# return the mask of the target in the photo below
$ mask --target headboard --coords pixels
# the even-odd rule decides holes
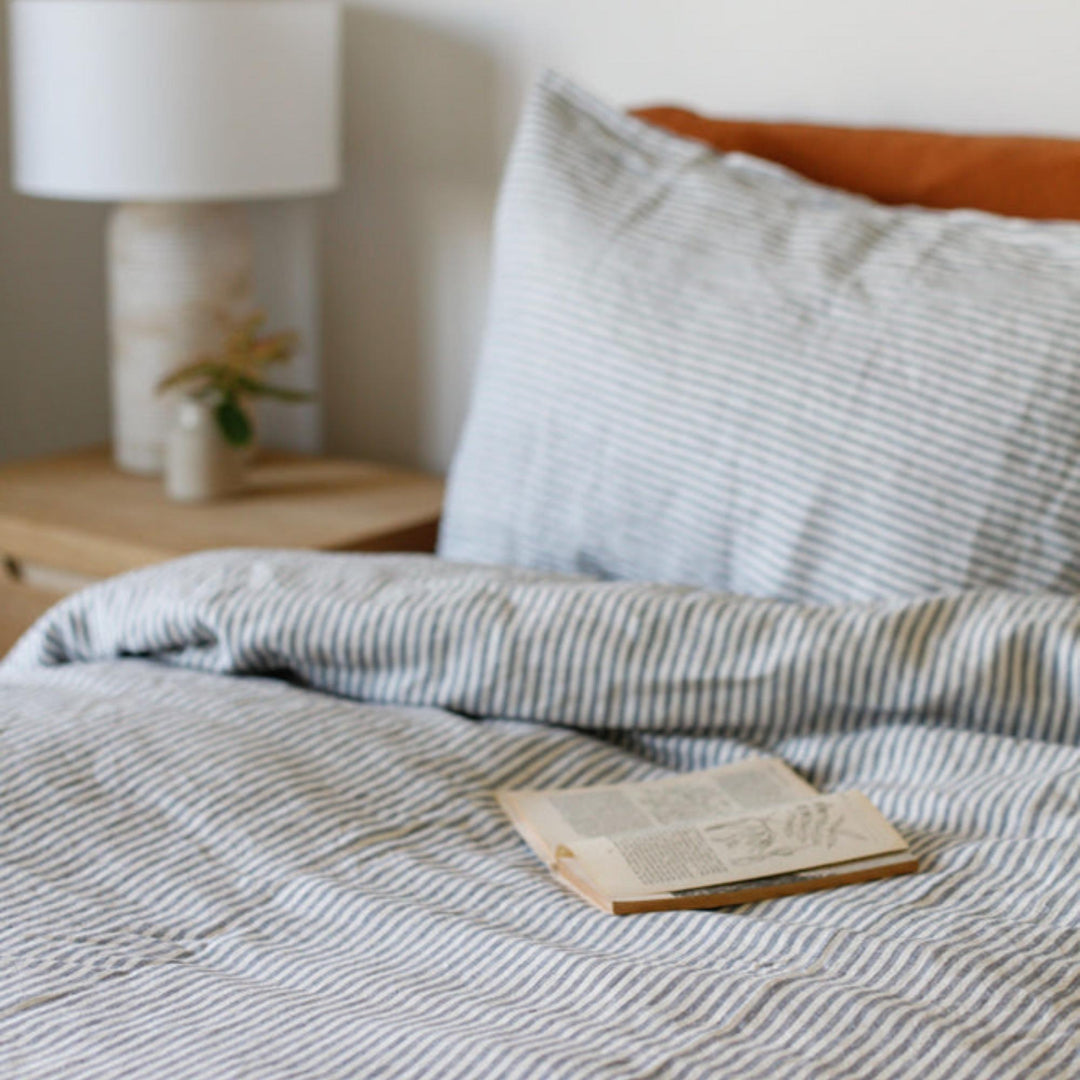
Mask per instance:
[[[635,116],[680,135],[701,140],[721,151],[740,151],[776,162],[818,182],[865,195],[885,204],[913,204],[936,208],[974,208],[1018,217],[1080,220],[1080,141],[1043,137],[950,134],[899,130],[846,128],[810,124],[746,121],[708,118],[679,107],[655,106],[634,110]]]

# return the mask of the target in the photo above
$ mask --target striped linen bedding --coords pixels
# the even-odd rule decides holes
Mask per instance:
[[[490,308],[468,420],[451,471],[439,553],[451,559],[581,572],[619,579],[691,583],[743,594],[811,602],[863,600],[961,588],[1080,589],[1080,362],[1080,224],[1000,218],[986,213],[878,206],[743,154],[723,154],[650,127],[549,72],[529,99],[508,163],[497,214]]]
[[[670,586],[611,583],[405,557],[236,552],[197,556],[100,584],[63,602],[27,635],[0,671],[0,1075],[7,1077],[522,1077],[959,1078],[1080,1076],[1080,599],[1062,595],[986,591],[840,606],[800,606]],[[490,792],[500,784],[582,784],[711,766],[764,750],[780,754],[824,790],[864,789],[909,839],[925,868],[916,876],[725,910],[610,918],[560,889],[499,814]]]

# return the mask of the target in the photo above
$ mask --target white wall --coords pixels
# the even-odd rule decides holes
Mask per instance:
[[[329,449],[442,468],[448,459],[461,420],[481,325],[490,213],[502,159],[523,92],[542,66],[552,65],[619,102],[677,101],[732,114],[960,129],[1080,134],[1080,2],[1067,0],[384,0],[349,4],[346,13],[346,187],[321,205],[322,313],[317,319],[303,267],[310,262],[314,218],[308,204],[266,206],[255,211],[261,253],[279,261],[262,272],[276,312],[293,323],[321,325],[324,375],[323,424]],[[100,208],[29,200],[0,191],[0,457],[20,456],[104,438],[106,422]]]

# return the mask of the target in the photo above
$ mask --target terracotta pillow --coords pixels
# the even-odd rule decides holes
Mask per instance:
[[[783,165],[819,183],[862,194],[884,204],[912,204],[936,208],[975,208],[1000,214],[1030,218],[1080,220],[1080,141],[1045,137],[962,135],[896,130],[847,128],[803,124],[711,119],[682,108],[661,106],[634,110],[636,116],[672,132],[706,142],[721,151],[742,151]]]

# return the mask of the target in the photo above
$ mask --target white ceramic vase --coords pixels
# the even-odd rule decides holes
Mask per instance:
[[[175,423],[167,439],[165,459],[165,483],[167,496],[175,501],[194,502],[224,498],[242,489],[244,477],[244,451],[230,445],[222,434],[209,403],[193,398],[182,398],[177,405]]]

